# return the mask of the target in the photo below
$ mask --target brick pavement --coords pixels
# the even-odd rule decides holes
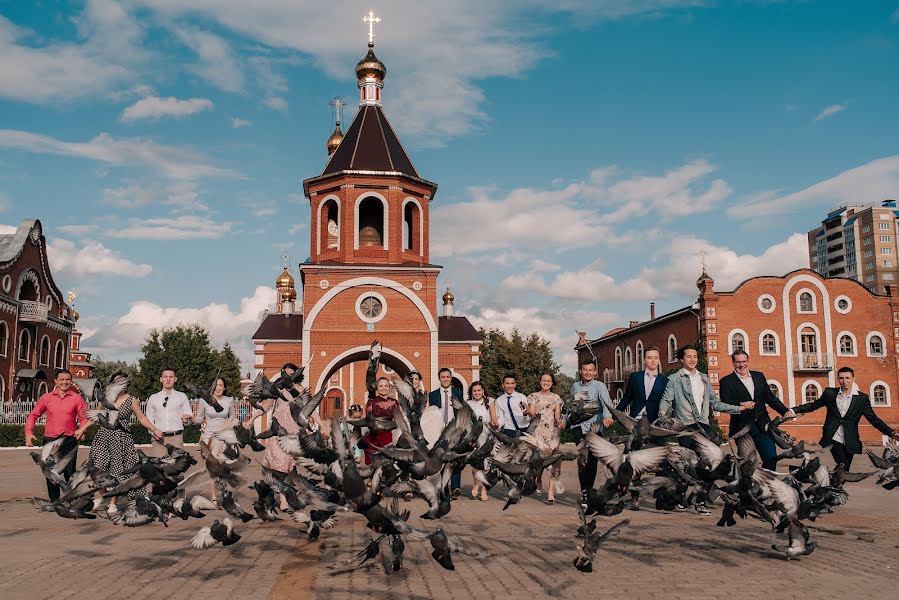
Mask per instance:
[[[201,523],[195,520],[133,529],[115,528],[105,521],[72,521],[37,513],[23,498],[46,492],[36,468],[22,450],[0,450],[0,559],[5,577],[0,578],[0,598],[83,598],[101,595],[111,598],[182,598],[237,593],[243,598],[381,599],[551,597],[563,598],[599,595],[612,598],[653,599],[751,598],[768,594],[783,599],[889,598],[899,578],[899,496],[876,487],[871,480],[850,485],[850,504],[812,525],[810,532],[819,545],[811,556],[788,563],[769,547],[774,542],[769,528],[756,521],[743,521],[730,530],[714,527],[717,518],[642,510],[603,520],[604,526],[629,517],[632,525],[601,549],[592,575],[574,570],[576,516],[571,491],[552,507],[530,498],[502,513],[499,498],[484,503],[461,498],[441,524],[454,539],[491,552],[485,560],[455,555],[456,572],[443,571],[429,556],[429,545],[409,542],[403,571],[386,577],[377,562],[350,573],[333,568],[334,563],[350,559],[370,537],[360,516],[343,517],[338,527],[323,533],[319,544],[308,544],[304,535],[291,525],[252,523],[238,527],[243,539],[232,547],[197,551],[186,544]],[[566,463],[563,476],[569,491],[576,486],[575,467]],[[408,505],[416,516],[425,510],[423,503],[416,501]],[[413,515],[412,524],[435,527]],[[859,459],[857,468],[870,468]]]

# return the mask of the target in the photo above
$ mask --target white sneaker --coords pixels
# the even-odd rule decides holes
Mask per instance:
[[[117,505],[113,502],[108,508],[106,512],[110,515],[117,514],[118,512]]]

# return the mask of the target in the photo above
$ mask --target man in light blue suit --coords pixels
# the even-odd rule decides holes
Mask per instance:
[[[688,345],[678,350],[678,357],[684,367],[670,376],[659,405],[659,416],[672,417],[680,421],[690,429],[701,431],[707,436],[711,438],[711,429],[709,423],[710,410],[731,414],[738,414],[754,407],[754,402],[747,401],[737,405],[728,404],[720,401],[710,383],[708,376],[697,369],[698,361],[698,351],[694,345]],[[678,438],[681,445],[691,449],[695,443],[691,437],[682,436]],[[704,503],[701,499],[696,506],[697,511],[703,514],[710,514]]]

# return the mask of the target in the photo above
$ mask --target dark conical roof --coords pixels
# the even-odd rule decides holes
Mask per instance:
[[[326,165],[322,175],[334,174],[344,171],[398,172],[418,178],[418,174],[392,127],[387,120],[380,106],[374,105],[365,105],[360,108],[339,146]]]

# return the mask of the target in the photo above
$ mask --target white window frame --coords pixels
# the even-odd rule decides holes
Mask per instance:
[[[10,337],[8,324],[4,321],[0,321],[0,328],[6,333],[0,340],[0,356],[7,357],[9,342],[9,337]]]
[[[38,347],[38,366],[45,366],[49,367],[51,362],[51,355],[50,339],[48,335],[44,335],[41,339],[40,343]],[[44,344],[45,340],[47,343],[47,351],[46,362],[44,362],[43,352],[44,348]]]
[[[734,329],[729,332],[728,337],[728,354],[732,354],[735,350],[733,343],[733,339],[735,335],[739,334],[743,336],[744,344],[743,350],[749,354],[750,350],[749,337],[745,330],[739,329]]]
[[[835,298],[833,303],[834,309],[839,313],[844,315],[849,313],[852,309],[852,300],[848,296],[844,295],[840,295]],[[839,307],[839,303],[845,300],[848,304],[847,309],[842,309]]]
[[[817,297],[813,290],[809,288],[802,288],[795,293],[796,314],[817,314]],[[804,293],[808,293],[811,297],[812,301],[811,311],[801,310],[801,298]]]
[[[780,356],[780,345],[778,333],[770,329],[766,329],[759,334],[758,343],[758,354],[761,356]],[[764,344],[763,340],[766,335],[772,335],[775,343],[775,351],[772,353],[764,351]]]
[[[769,314],[775,311],[777,307],[776,299],[772,295],[768,294],[764,294],[759,296],[757,300],[757,306],[760,311],[764,313]],[[770,309],[764,308],[763,301],[767,299],[771,301],[771,305]]]
[[[677,338],[673,334],[669,334],[666,343],[666,348],[668,355],[668,364],[675,363],[677,360],[676,356],[678,347]],[[672,341],[674,342],[672,347]]]
[[[789,401],[784,397],[784,389],[780,382],[776,380],[771,379],[767,379],[768,384],[776,387],[778,391],[777,396],[779,400],[785,404]]]
[[[633,367],[635,363],[634,364],[633,358],[633,354],[630,347],[627,347],[624,352],[624,368]]]
[[[802,384],[800,398],[801,404],[805,404],[806,391],[809,386],[813,386],[817,388],[817,399],[820,399],[821,395],[823,391],[822,387],[817,381],[813,380],[807,380]],[[791,407],[793,406],[791,403]]]
[[[891,390],[889,385],[884,381],[878,380],[871,383],[869,391],[869,396],[872,407],[884,408],[888,408],[892,406],[891,399]],[[874,405],[874,390],[878,385],[885,387],[885,392],[886,404],[880,405]]]
[[[54,348],[53,354],[54,368],[59,369],[65,368],[65,345],[62,340],[58,340]],[[61,356],[61,361],[57,364],[57,358]],[[57,352],[60,347],[62,348],[62,352]]]
[[[637,340],[635,347],[635,366],[640,370],[644,369],[645,361],[645,352],[644,345],[642,340]]]
[[[841,331],[835,336],[836,346],[836,355],[842,357],[858,357],[858,345],[856,337],[851,331]],[[852,341],[853,349],[852,353],[842,353],[840,341],[844,336],[848,336]]]
[[[623,355],[622,350],[620,346],[617,346],[615,352],[615,367],[616,375],[620,373],[623,369]]]
[[[354,304],[356,313],[359,319],[366,323],[374,324],[382,320],[386,316],[388,307],[386,300],[383,295],[377,292],[369,290],[367,290],[359,296]],[[361,310],[361,304],[363,300],[370,296],[374,297],[380,301],[382,305],[382,311],[378,316],[371,318],[364,315]]]
[[[867,357],[884,358],[887,356],[886,336],[884,336],[880,331],[871,331],[866,335],[865,342],[865,351]],[[870,342],[873,337],[879,337],[881,342],[881,346],[883,350],[880,354],[871,353]]]

